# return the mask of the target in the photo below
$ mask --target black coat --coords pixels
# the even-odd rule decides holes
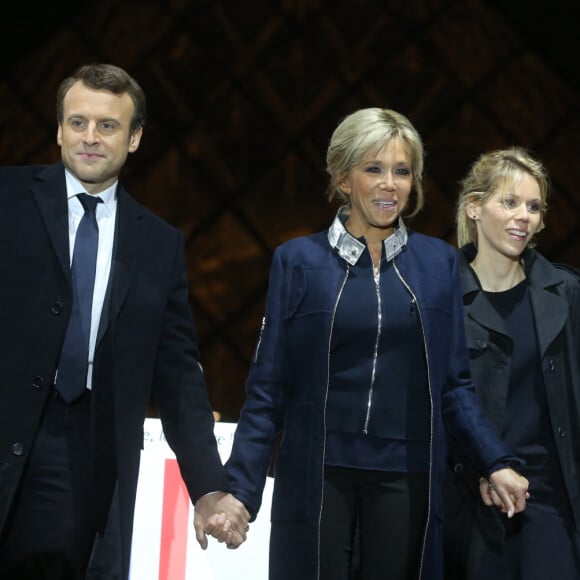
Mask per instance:
[[[151,397],[156,402],[167,438],[177,457],[192,500],[211,490],[227,489],[227,482],[213,434],[213,419],[198,359],[195,334],[188,298],[182,234],[137,203],[119,185],[116,230],[109,286],[100,323],[93,367],[93,400],[107,390],[110,394],[109,420],[99,426],[99,437],[110,441],[109,454],[100,462],[111,469],[103,477],[96,503],[100,520],[104,522],[116,471],[118,477],[121,529],[125,575],[128,569],[134,507],[144,423]],[[54,376],[72,304],[69,261],[68,216],[65,177],[61,162],[47,167],[0,168],[0,379],[0,530],[11,507]]]
[[[580,547],[580,346],[580,286],[578,274],[574,269],[552,264],[534,249],[527,249],[523,256],[537,336],[552,432],[575,522],[576,544]],[[488,302],[469,266],[475,254],[474,246],[462,247],[461,281],[465,314],[465,323],[473,380],[485,411],[500,434],[505,423],[518,419],[504,416],[510,372],[509,339],[506,335],[504,322]],[[451,445],[449,458],[450,468],[446,489],[446,541],[449,570],[459,563],[461,567],[468,564],[460,559],[470,548],[475,559],[478,553],[478,545],[463,545],[471,539],[470,530],[476,520],[479,533],[488,542],[501,541],[504,531],[499,512],[492,508],[486,508],[479,498],[478,476],[458,450]],[[456,577],[464,578],[462,572]]]

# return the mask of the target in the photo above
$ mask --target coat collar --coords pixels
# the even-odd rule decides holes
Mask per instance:
[[[556,268],[545,258],[533,248],[527,248],[522,255],[522,260],[526,277],[530,285],[537,289],[545,289],[552,288],[564,283],[564,277],[560,271]],[[461,270],[461,283],[464,296],[472,292],[481,290],[479,283],[469,264],[475,258],[477,251],[475,245],[471,243],[462,247],[460,251],[463,258]]]
[[[345,226],[349,211],[347,205],[343,205],[338,211],[328,231],[328,239],[331,246],[338,254],[342,258],[352,266],[357,262],[367,246],[348,232]],[[384,241],[384,248],[387,261],[391,261],[403,250],[407,243],[408,233],[402,218],[399,218],[399,224],[395,232]]]
[[[535,250],[527,247],[522,256],[526,276],[529,286],[530,296],[539,345],[542,355],[546,352],[549,346],[562,331],[568,319],[568,306],[566,300],[559,291],[559,287],[564,284],[565,278],[561,271]],[[476,248],[472,243],[461,248],[462,261],[460,274],[463,300],[467,310],[467,316],[474,319],[481,325],[503,334],[506,334],[504,321],[491,306],[482,291],[476,276],[469,264],[476,255]]]

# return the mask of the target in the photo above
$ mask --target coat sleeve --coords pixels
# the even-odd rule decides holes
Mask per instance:
[[[279,247],[274,253],[266,302],[266,311],[258,341],[246,384],[246,399],[241,412],[235,435],[232,452],[226,466],[233,494],[242,501],[254,520],[260,507],[267,474],[274,452],[276,438],[282,427],[282,413],[284,394],[285,336],[284,328],[285,296],[285,269],[282,251]]]
[[[459,278],[457,254],[454,252],[452,260],[453,315],[451,320],[450,337],[450,362],[447,383],[447,388],[443,394],[442,407],[443,418],[448,434],[465,454],[478,472],[486,476],[499,468],[510,465],[516,467],[521,466],[524,462],[504,446],[490,421],[484,413],[472,382],[469,364],[469,356],[465,334],[463,305]]]
[[[171,288],[167,300],[157,352],[153,390],[153,396],[158,409],[167,441],[175,454],[192,502],[208,492],[228,489],[227,477],[219,455],[213,429],[214,421],[199,359],[195,329],[188,298],[188,288],[182,235],[178,233]]]

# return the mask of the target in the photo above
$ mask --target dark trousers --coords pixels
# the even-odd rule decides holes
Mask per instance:
[[[0,539],[0,577],[4,580],[77,580],[83,578],[94,542],[96,529],[89,499],[91,479],[90,412],[91,395],[88,391],[77,401],[68,405],[54,392],[50,395],[25,471],[10,517]]]
[[[326,466],[321,528],[320,580],[412,580],[417,578],[419,560],[428,507],[428,475],[359,470]]]

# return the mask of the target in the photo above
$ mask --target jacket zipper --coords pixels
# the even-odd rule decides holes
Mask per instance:
[[[431,498],[432,476],[433,429],[433,400],[430,375],[429,358],[425,336],[424,327],[418,300],[410,287],[400,272],[395,260],[393,260],[393,265],[396,273],[399,278],[411,296],[412,300],[410,306],[410,311],[411,315],[416,311],[419,319],[424,346],[427,372],[430,407],[430,429],[429,452],[429,474],[428,497],[428,508],[426,524],[424,529],[420,561],[419,578],[422,578],[425,549],[427,537],[428,524],[431,518]]]
[[[347,262],[345,276],[340,286],[334,306],[331,318],[327,352],[327,380],[325,392],[323,420],[323,444],[322,459],[321,482],[321,488],[322,492],[318,519],[317,534],[317,579],[320,579],[320,533],[322,513],[324,498],[324,473],[326,442],[326,409],[328,397],[330,376],[330,352],[333,330],[337,308],[343,291],[350,273],[350,267]]]
[[[382,313],[382,309],[380,291],[380,266],[376,277],[373,273],[377,298],[377,330],[373,356],[372,370],[367,402],[367,409],[363,429],[363,434],[367,436],[372,404],[372,399],[375,383],[379,344],[381,333]]]
[[[266,322],[266,317],[264,316],[263,315],[262,319],[260,331],[259,336],[256,347],[253,362],[257,364],[259,352],[262,340]]]

